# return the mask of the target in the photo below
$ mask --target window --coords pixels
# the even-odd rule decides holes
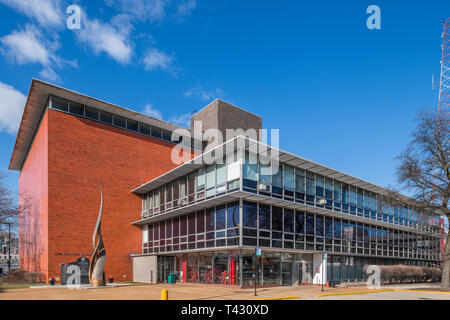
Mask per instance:
[[[285,209],[284,212],[284,219],[283,217],[284,223],[284,232],[293,233],[294,233],[294,214],[293,210]]]
[[[309,172],[307,172],[306,175],[306,193],[310,195],[315,195],[315,183],[314,174]]]
[[[282,208],[276,207],[272,207],[272,230],[277,231],[282,231]]]
[[[338,181],[335,180],[334,183],[334,200],[338,202],[340,202],[342,200],[341,197],[341,189],[342,183]]]
[[[221,206],[216,208],[216,230],[222,230],[226,228],[226,221],[225,210],[225,206]]]
[[[296,211],[295,216],[295,232],[298,234],[304,234],[305,232],[305,223],[304,218],[305,220],[305,216],[304,212]]]
[[[348,204],[349,202],[349,186],[346,184],[342,184],[342,201],[344,204]]]
[[[232,228],[236,228],[239,227],[239,203],[232,203],[227,206],[227,227],[228,229]]]
[[[295,178],[296,192],[299,192],[304,193],[305,191],[305,174],[304,170],[296,169],[295,172]]]
[[[53,96],[52,97],[52,108],[68,112],[68,100]]]
[[[205,189],[205,169],[203,168],[197,172],[197,192],[201,191]]]
[[[245,162],[243,168],[243,177],[246,179],[257,181],[258,179],[258,175],[257,156],[254,154],[247,152],[245,154]]]
[[[295,184],[294,169],[292,166],[286,165],[284,167],[284,188],[290,190],[295,190]]]
[[[203,211],[199,211],[198,213],[197,211],[197,233],[201,233],[205,232],[205,213]]]
[[[314,219],[314,215],[312,214],[308,214],[307,212],[306,217],[306,234],[310,235],[314,235],[315,234],[314,231],[315,228],[314,227],[315,224]]]
[[[88,106],[85,106],[85,116],[90,119],[95,120],[99,120],[99,110]]]
[[[210,196],[214,195],[215,191],[214,186],[215,188],[215,172],[214,165],[209,165],[206,169],[206,187],[207,191],[206,196]]]
[[[328,217],[326,217],[325,220],[325,236],[329,238],[332,238],[333,236],[333,222],[332,218]]]
[[[320,175],[316,175],[316,195],[319,197],[324,197],[324,177]]]
[[[333,180],[328,178],[326,178],[325,181],[325,198],[330,199],[332,199],[333,193]]]
[[[108,112],[102,111],[100,111],[100,121],[105,122],[103,123],[113,124],[113,114]]]
[[[248,202],[244,202],[243,207],[243,223],[244,227],[255,228],[257,227],[257,207],[256,203]]]
[[[146,124],[143,123],[139,123],[139,132],[146,135],[150,135],[150,126]]]
[[[324,233],[324,217],[319,215],[316,215],[316,236],[323,237]]]
[[[152,127],[151,128],[151,135],[152,137],[161,138],[162,133],[160,128]]]
[[[137,132],[138,132],[138,122],[134,120],[128,119],[127,120],[127,129]]]
[[[117,127],[125,128],[126,126],[126,119],[123,117],[116,115],[114,115],[114,125],[119,126]]]
[[[224,192],[226,189],[226,165],[224,164],[217,164],[216,171],[216,177],[217,193],[222,192]]]
[[[261,229],[270,230],[271,217],[270,216],[270,206],[261,204],[259,207],[259,228]]]
[[[69,112],[74,114],[83,116],[84,114],[84,108],[82,104],[70,101],[69,102]]]

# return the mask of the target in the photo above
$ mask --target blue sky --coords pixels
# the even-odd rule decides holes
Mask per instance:
[[[396,185],[394,157],[405,148],[414,127],[414,116],[420,109],[437,107],[440,65],[442,21],[450,15],[450,1],[336,1],[287,1],[125,0],[71,1],[36,0],[0,0],[0,171],[7,176],[6,183],[16,191],[18,174],[7,170],[25,98],[32,78],[39,78],[85,94],[176,123],[184,126],[192,111],[200,109],[218,97],[262,116],[264,128],[280,128],[280,147],[286,150],[382,186]],[[66,8],[74,3],[82,9],[81,30],[69,30],[66,26]],[[381,10],[381,30],[368,30],[366,8],[377,4]],[[432,74],[435,79],[435,90],[432,90]]]

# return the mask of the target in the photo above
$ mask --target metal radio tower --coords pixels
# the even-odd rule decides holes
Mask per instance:
[[[448,119],[450,106],[450,17],[447,20],[443,22],[444,29],[442,35],[443,40],[442,45],[442,58],[441,62],[440,85],[439,93],[438,116],[438,123],[440,119]]]

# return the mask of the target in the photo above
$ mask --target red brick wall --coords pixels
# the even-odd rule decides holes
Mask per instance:
[[[129,223],[140,219],[141,206],[141,198],[129,191],[175,167],[170,158],[173,145],[164,141],[52,110],[48,111],[48,277],[60,277],[60,264],[75,261],[83,254],[90,255],[92,251],[92,235],[100,204],[99,183],[103,186],[104,200],[102,223],[102,233],[106,250],[106,277],[113,276],[116,281],[132,281],[130,253],[141,253],[141,230]]]
[[[23,165],[19,178],[19,203],[22,209],[19,219],[19,246],[20,256],[19,267],[25,270],[35,272],[42,272],[46,274],[48,270],[48,230],[47,226],[48,206],[48,114],[46,113],[43,118],[27,157]]]

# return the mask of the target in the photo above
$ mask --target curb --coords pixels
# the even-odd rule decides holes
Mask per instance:
[[[300,297],[290,296],[288,297],[280,297],[268,298],[258,299],[254,299],[254,301],[263,301],[280,300],[296,300],[300,299]]]
[[[395,289],[384,289],[380,290],[364,291],[358,292],[354,292],[340,293],[336,293],[324,294],[316,295],[316,297],[320,297],[335,296],[355,295],[364,294],[380,293],[383,292],[395,291]]]

